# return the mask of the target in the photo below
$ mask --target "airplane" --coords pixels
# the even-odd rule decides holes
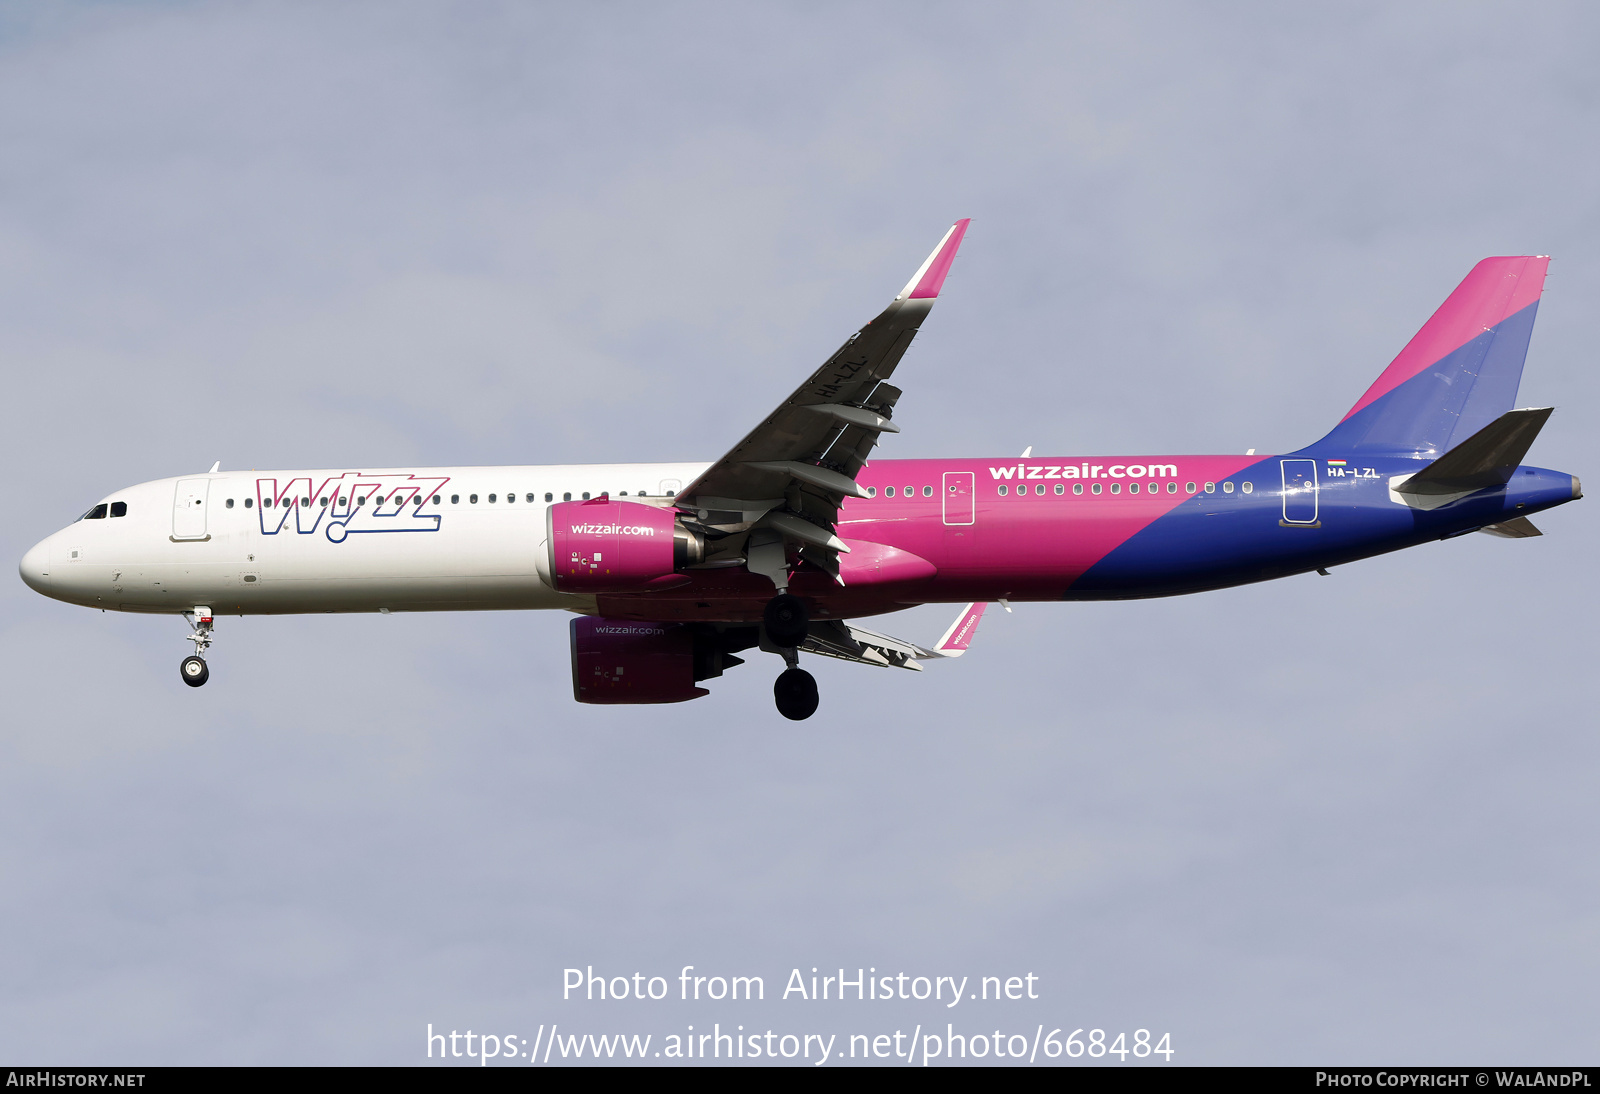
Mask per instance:
[[[1494,257],[1480,261],[1337,425],[1317,442],[1287,454],[1088,456],[871,460],[902,392],[888,382],[943,287],[970,220],[954,223],[898,296],[715,463],[290,470],[191,474],[118,489],[25,553],[19,572],[30,588],[61,601],[106,610],[184,615],[194,630],[179,675],[191,687],[205,684],[216,615],[531,609],[568,610],[574,698],[584,704],[659,704],[692,700],[752,647],[783,659],[773,692],[779,714],[802,721],[819,707],[816,680],[798,665],[800,653],[906,670],[964,653],[988,603],[1133,599],[1191,593],[1315,572],[1403,548],[1478,531],[1512,539],[1541,535],[1528,516],[1582,497],[1578,477],[1521,463],[1552,408],[1513,409],[1549,257]],[[930,648],[867,630],[852,621],[927,603],[965,604],[954,625]]]

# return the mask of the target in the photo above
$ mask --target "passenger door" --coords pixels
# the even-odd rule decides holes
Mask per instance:
[[[1283,520],[1285,524],[1300,525],[1315,525],[1318,521],[1318,485],[1316,461],[1311,459],[1283,459],[1281,463],[1283,491]]]
[[[943,476],[943,524],[948,525],[971,525],[975,523],[975,472],[946,472]]]
[[[200,479],[179,480],[176,486],[171,539],[177,541],[208,539],[206,509],[210,479]]]

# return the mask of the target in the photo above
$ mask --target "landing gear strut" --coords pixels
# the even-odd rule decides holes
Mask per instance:
[[[192,687],[199,687],[205,684],[209,678],[209,669],[202,655],[213,641],[213,617],[210,607],[198,606],[191,612],[185,612],[184,616],[194,628],[194,633],[189,636],[189,640],[195,642],[195,653],[181,661],[180,674],[185,684]]]

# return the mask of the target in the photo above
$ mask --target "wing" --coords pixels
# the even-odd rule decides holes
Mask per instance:
[[[813,622],[800,648],[811,653],[880,667],[898,667],[920,671],[918,661],[962,656],[969,646],[986,605],[982,603],[968,604],[932,650],[910,642],[872,632],[835,620]]]
[[[900,390],[886,383],[938,296],[970,221],[957,221],[887,309],[857,332],[763,422],[678,495],[677,506],[689,521],[698,521],[712,539],[707,560],[745,555],[750,571],[770,575],[779,589],[787,588],[788,556],[793,549],[838,579],[837,553],[849,550],[834,534],[839,508],[845,496],[866,496],[854,480],[883,432],[899,432],[890,420]]]

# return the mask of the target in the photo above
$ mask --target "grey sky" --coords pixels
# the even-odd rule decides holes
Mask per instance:
[[[957,216],[974,223],[943,297],[896,377],[906,391],[885,456],[1290,450],[1329,429],[1479,257],[1554,255],[1519,402],[1559,407],[1530,459],[1600,481],[1593,347],[1600,294],[1600,17],[1590,5],[1006,5],[12,4],[0,10],[0,430],[9,560],[119,485],[207,468],[714,459],[890,297]],[[182,623],[88,612],[1,582],[0,1058],[26,1063],[418,1062],[426,1025],[532,1034],[541,1023],[664,1034],[717,1021],[803,1032],[884,1032],[921,1022],[1171,1031],[1179,1062],[1592,1062],[1600,931],[1594,700],[1595,518],[1589,502],[1541,516],[1543,540],[1465,538],[1313,576],[1171,601],[1027,606],[987,617],[969,657],[916,675],[821,664],[821,712],[798,726],[771,712],[775,658],[753,658],[691,705],[606,710],[571,703],[564,616],[511,614],[222,620],[206,689],[181,687]],[[941,1014],[925,1004],[836,1010],[773,1000],[791,966],[944,974],[1039,973],[1043,1000]],[[753,1008],[560,1004],[560,969],[589,963],[609,972],[763,974],[770,1000]],[[877,625],[912,639],[934,638],[955,609],[922,608]]]

